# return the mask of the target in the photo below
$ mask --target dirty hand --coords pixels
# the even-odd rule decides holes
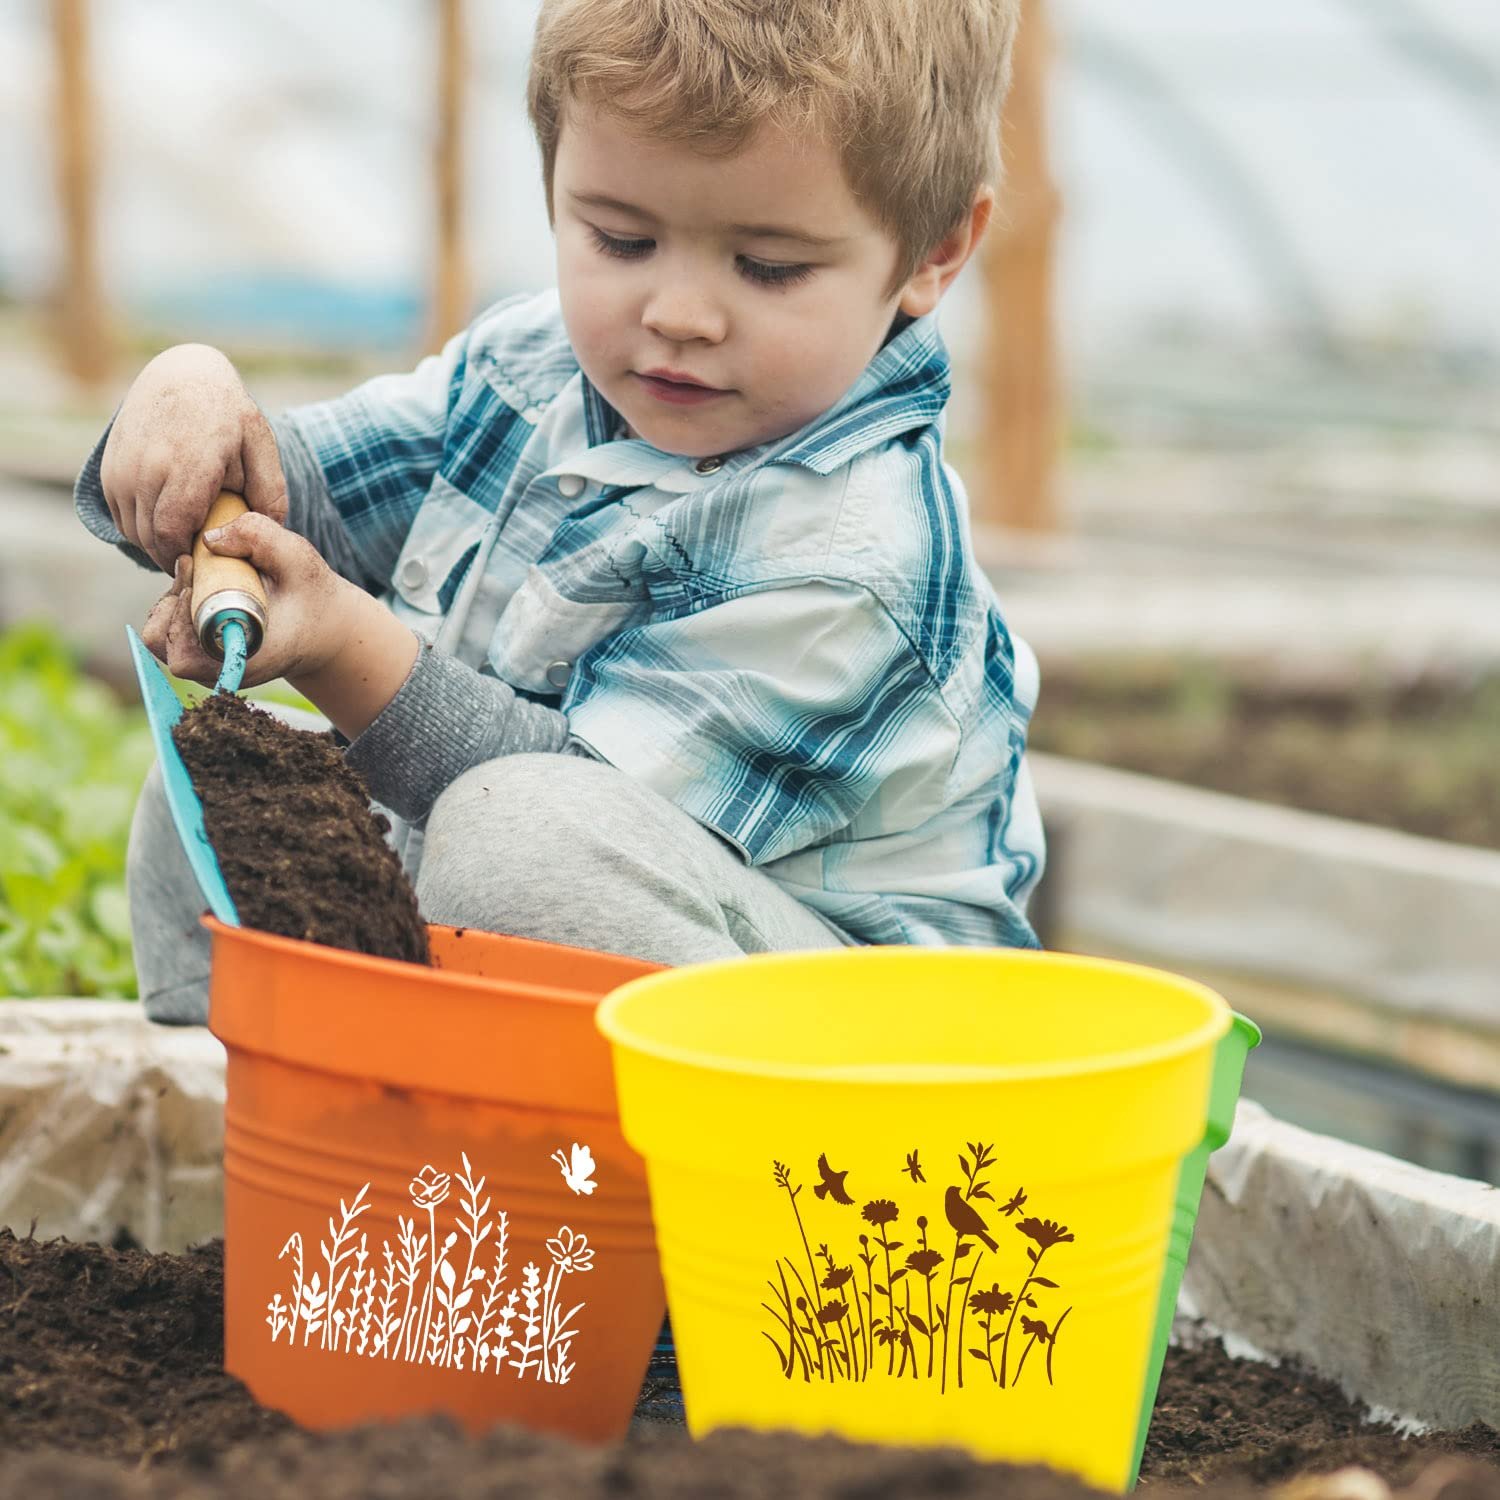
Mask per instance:
[[[309,542],[266,516],[247,512],[228,524],[204,535],[210,552],[247,559],[260,572],[268,599],[265,639],[248,664],[242,686],[249,687],[282,677],[292,678],[320,672],[345,645],[360,591],[334,572]],[[191,605],[193,566],[191,552],[177,556],[172,587],[154,605],[141,632],[144,643],[176,677],[212,686],[216,683],[222,664],[203,650],[194,628]]]
[[[286,486],[273,433],[227,356],[205,345],[187,344],[168,349],[147,364],[134,381],[114,421],[101,462],[101,486],[112,518],[125,539],[145,551],[165,572],[172,573],[178,558],[188,552],[218,492],[226,488],[243,496],[249,509],[282,524],[287,516]]]

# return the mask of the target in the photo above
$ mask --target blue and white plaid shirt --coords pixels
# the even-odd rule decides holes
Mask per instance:
[[[755,448],[695,462],[622,436],[619,418],[579,371],[552,293],[498,303],[409,375],[379,377],[341,397],[286,413],[319,468],[366,579],[389,580],[388,605],[430,645],[566,714],[572,738],[709,826],[781,886],[861,942],[1035,946],[1023,906],[1042,869],[1043,834],[1022,751],[1038,684],[1034,656],[1007,632],[971,547],[965,493],[941,456],[941,415],[949,393],[949,360],[932,316],[911,322],[886,343],[841,402],[795,433]]]

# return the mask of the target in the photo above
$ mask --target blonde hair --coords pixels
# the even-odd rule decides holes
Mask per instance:
[[[552,178],[565,107],[570,100],[602,108],[636,130],[713,154],[733,155],[764,121],[798,134],[816,130],[838,151],[853,194],[903,249],[892,289],[903,285],[927,255],[966,217],[978,189],[999,176],[998,135],[1021,0],[542,0],[531,60],[527,103],[540,148],[549,214],[553,211]]]

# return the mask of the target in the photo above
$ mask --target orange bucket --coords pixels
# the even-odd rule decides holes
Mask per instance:
[[[625,1434],[665,1308],[643,1164],[620,1133],[609,1047],[593,1025],[597,1002],[613,987],[653,970],[653,964],[481,932],[430,925],[433,970],[203,919],[213,938],[209,1027],[228,1049],[225,1142],[225,1366],[263,1403],[314,1429],[443,1411],[474,1432],[503,1421],[600,1442]]]

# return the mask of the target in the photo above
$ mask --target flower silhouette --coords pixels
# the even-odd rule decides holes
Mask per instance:
[[[299,1232],[288,1237],[277,1259],[292,1258],[292,1297],[286,1301],[279,1292],[266,1306],[271,1340],[356,1358],[500,1375],[566,1385],[576,1369],[575,1347],[588,1338],[574,1323],[586,1305],[564,1281],[569,1273],[592,1271],[595,1253],[584,1236],[563,1225],[546,1245],[551,1254],[528,1259],[517,1283],[510,1275],[513,1243],[509,1209],[494,1207],[485,1179],[461,1150],[461,1166],[447,1173],[429,1161],[407,1182],[413,1214],[394,1213],[396,1234],[381,1241],[357,1220],[370,1211],[370,1181],[326,1219],[326,1236],[313,1235],[321,1263],[311,1261]]]
[[[588,1246],[585,1234],[575,1234],[569,1227],[563,1226],[559,1229],[557,1237],[546,1242],[546,1247],[556,1266],[565,1274],[573,1272],[585,1272],[591,1270],[594,1251]]]
[[[439,1172],[430,1164],[424,1166],[416,1177],[409,1183],[409,1192],[417,1209],[432,1209],[444,1202],[449,1195],[450,1185],[450,1174]]]
[[[776,1189],[786,1193],[795,1235],[766,1282],[771,1296],[761,1304],[775,1322],[764,1334],[775,1350],[781,1376],[792,1382],[928,1379],[941,1394],[979,1380],[1004,1393],[1033,1366],[1032,1384],[1052,1384],[1055,1348],[1069,1313],[1057,1279],[1047,1275],[1052,1247],[1081,1238],[1064,1221],[1042,1217],[1025,1188],[995,1181],[996,1145],[974,1140],[957,1156],[961,1176],[951,1182],[922,1162],[928,1148],[892,1151],[882,1179],[871,1170],[865,1194],[846,1187],[847,1177],[865,1172],[856,1159],[854,1175],[820,1156],[806,1205],[784,1162],[772,1161]],[[1002,1218],[1022,1233],[1024,1246],[1004,1233]],[[840,1208],[856,1210],[837,1230]],[[850,1160],[835,1143],[834,1160]],[[898,1165],[910,1188],[894,1175]]]
[[[972,1295],[969,1300],[969,1305],[974,1311],[998,1315],[1008,1311],[1014,1300],[1014,1295],[1010,1292],[1001,1292],[996,1282],[989,1291],[981,1291]]]
[[[1075,1235],[1054,1221],[1030,1217],[1019,1222],[1016,1226],[1020,1232],[1034,1240],[1042,1250],[1063,1242],[1071,1242],[1075,1240]]]
[[[560,1148],[549,1157],[560,1167],[566,1185],[577,1195],[591,1195],[597,1185],[592,1179],[596,1165],[589,1147],[575,1142],[571,1147],[571,1153],[567,1155]]]

